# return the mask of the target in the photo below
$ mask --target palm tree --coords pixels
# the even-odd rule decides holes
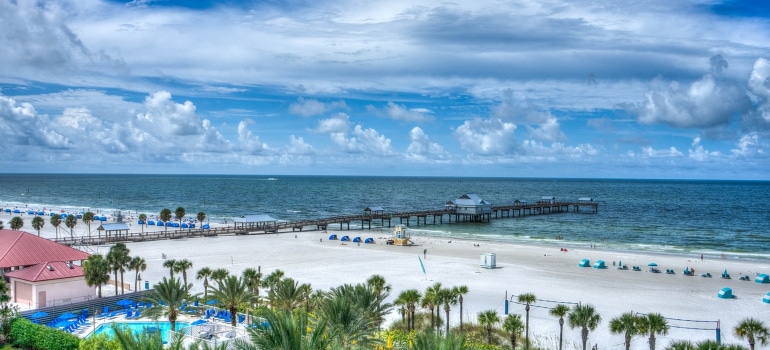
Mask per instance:
[[[51,216],[50,221],[51,225],[55,227],[56,231],[56,238],[58,241],[58,228],[61,223],[62,223],[62,219],[60,214],[55,214]]]
[[[185,209],[184,208],[180,206],[181,207],[177,207],[175,211],[175,215],[179,223],[180,228],[181,230],[181,227],[182,221],[186,213]]]
[[[230,275],[228,270],[223,268],[219,268],[212,271],[211,275],[211,279],[212,279],[218,283],[219,283]]]
[[[518,296],[518,303],[525,303],[526,319],[526,331],[525,335],[526,349],[530,349],[529,330],[529,318],[530,304],[535,303],[536,301],[536,296],[532,293],[525,293]]]
[[[487,310],[479,313],[478,316],[478,321],[481,325],[485,327],[487,331],[487,344],[491,344],[492,340],[492,332],[493,328],[496,324],[500,322],[500,318],[495,310]]]
[[[38,216],[35,216],[32,220],[32,227],[38,231],[38,238],[40,235],[40,231],[44,226],[45,222],[44,219]]]
[[[211,276],[212,274],[212,270],[208,267],[202,267],[197,273],[195,278],[199,280],[202,279],[205,281],[203,282],[204,288],[204,300],[208,302],[208,296],[207,298],[209,284],[208,280]]]
[[[88,227],[88,236],[90,242],[91,224],[95,219],[95,215],[94,213],[90,211],[86,211],[83,215],[82,220]]]
[[[175,277],[174,276],[176,261],[175,259],[167,259],[169,260],[165,260],[163,264],[163,267],[168,268],[170,272],[170,278],[172,279]]]
[[[596,312],[593,306],[589,304],[578,303],[578,304],[574,306],[568,317],[568,321],[571,328],[581,327],[582,349],[586,350],[589,332],[595,330],[601,321],[601,317]]]
[[[0,220],[0,229],[4,229],[4,224],[2,220]]]
[[[146,270],[147,266],[146,261],[142,258],[138,256],[132,258],[129,264],[129,269],[135,272],[135,286],[134,291],[138,291],[138,283],[141,278],[140,273]]]
[[[614,334],[623,334],[624,338],[625,350],[629,350],[631,342],[633,336],[640,332],[640,318],[630,312],[627,312],[615,317],[610,320],[610,331]]]
[[[449,334],[449,321],[451,305],[456,305],[458,302],[458,297],[459,293],[456,287],[451,289],[445,288],[440,290],[438,296],[438,301],[443,305],[446,317],[445,324],[446,330],[446,334]]]
[[[196,218],[199,224],[201,229],[203,228],[203,221],[205,220],[206,216],[206,214],[202,211],[201,211],[197,213]]]
[[[266,288],[272,289],[274,285],[281,281],[284,275],[283,271],[279,269],[277,269],[265,277],[264,280],[263,286],[268,287]]]
[[[649,333],[649,337],[648,342],[651,350],[655,350],[656,342],[655,334],[659,334],[664,335],[668,334],[669,327],[665,318],[661,314],[657,313],[651,313],[643,316],[638,320],[639,332],[641,334],[645,334]]]
[[[570,310],[568,306],[563,304],[558,304],[557,306],[550,310],[550,314],[556,317],[559,317],[560,332],[559,343],[559,350],[562,350],[563,342],[563,333],[564,317],[568,314]]]
[[[69,228],[70,232],[71,238],[75,239],[74,238],[73,230],[77,223],[77,219],[75,215],[68,215],[65,220],[65,226]]]
[[[165,208],[160,211],[159,217],[164,223],[164,231],[167,235],[167,227],[169,227],[165,224],[171,219],[172,215],[171,210],[167,208]]]
[[[120,346],[119,347],[120,349],[131,350],[163,350],[164,346],[161,334],[160,332],[134,332],[126,327],[121,326],[119,323],[112,323],[111,327],[114,334],[114,338]]]
[[[515,349],[517,336],[524,330],[524,325],[521,319],[521,316],[517,314],[510,314],[504,319],[502,327],[505,331],[510,333],[511,349]]]
[[[22,218],[18,216],[16,216],[12,218],[9,223],[12,230],[18,230],[22,228],[24,224],[24,222]]]
[[[401,304],[405,305],[407,312],[407,331],[410,331],[414,329],[414,315],[417,303],[419,303],[422,298],[420,292],[416,289],[407,289],[409,290],[402,291],[399,295],[397,299]]]
[[[147,223],[147,218],[148,220],[147,214],[143,214],[140,214],[138,218],[141,223],[141,227],[142,231],[141,234],[144,235],[144,228]]]
[[[750,350],[754,350],[757,341],[762,345],[766,345],[770,336],[768,329],[762,321],[752,318],[743,319],[735,328],[734,332],[736,336],[747,339],[748,341]]]
[[[317,312],[315,324],[325,324],[328,328],[327,333],[332,340],[332,348],[339,349],[363,348],[372,349],[380,342],[375,336],[381,318],[373,315],[368,311],[367,303],[361,304],[359,297],[374,296],[373,290],[362,285],[356,286],[347,285],[339,287],[336,292],[332,292],[329,297],[323,300]],[[383,300],[377,297],[378,302]]]
[[[186,271],[192,267],[193,266],[192,262],[186,259],[181,259],[183,260],[176,261],[174,264],[173,268],[175,272],[181,272],[182,274],[184,284],[187,285],[187,276]]]
[[[259,295],[259,287],[262,280],[262,273],[257,269],[251,268],[247,268],[242,272],[242,276],[251,293],[255,294],[255,306],[258,302]]]
[[[431,310],[431,328],[435,327],[438,328],[438,320],[434,319],[438,317],[438,311],[439,303],[437,302],[437,298],[438,294],[442,287],[441,282],[436,282],[435,284],[427,288],[422,301],[422,307]],[[434,306],[436,311],[434,318]]]
[[[696,350],[696,348],[694,344],[689,341],[675,341],[671,343],[664,349],[669,350]]]
[[[91,287],[96,286],[98,289],[98,297],[102,298],[102,285],[108,282],[110,278],[109,272],[111,270],[109,262],[100,254],[94,254],[89,256],[83,265],[83,270],[86,282],[87,285]]]
[[[255,294],[251,293],[243,279],[236,276],[227,276],[212,292],[213,298],[219,301],[220,305],[229,310],[231,315],[231,325],[235,328],[237,325],[237,314],[242,305],[252,305],[255,298]]]
[[[310,292],[309,285],[301,285],[296,281],[290,278],[284,278],[273,286],[268,293],[267,299],[272,308],[291,310],[300,307],[308,299]]]
[[[468,287],[466,285],[462,285],[457,287],[456,288],[458,296],[458,302],[460,306],[460,332],[462,332],[463,328],[463,307],[464,295],[468,293],[469,291]]]
[[[147,309],[144,314],[153,319],[157,319],[160,317],[166,317],[171,324],[171,330],[176,331],[176,321],[180,311],[179,309],[186,301],[190,297],[189,293],[190,285],[183,285],[179,279],[168,279],[164,277],[162,281],[154,285],[152,291],[143,298],[146,302],[150,302],[153,306]]]
[[[117,285],[118,281],[118,271],[121,275],[121,293],[124,293],[123,280],[123,274],[126,270],[127,265],[130,263],[131,259],[129,255],[130,251],[124,243],[118,243],[111,247],[106,256],[106,259],[110,265],[115,277],[115,295],[118,295],[118,289]]]
[[[331,348],[331,338],[327,336],[327,328],[325,324],[315,324],[311,326],[308,315],[305,311],[301,310],[294,312],[290,310],[264,308],[259,310],[258,316],[265,320],[248,329],[250,343],[235,340],[236,349],[251,350],[263,349],[320,350]]]
[[[377,296],[384,293],[389,293],[392,288],[390,284],[387,284],[385,279],[382,275],[375,274],[370,277],[365,283],[370,286],[375,292]]]

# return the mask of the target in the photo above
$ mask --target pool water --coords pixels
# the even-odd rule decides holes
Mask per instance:
[[[161,337],[164,342],[167,342],[168,332],[171,327],[169,321],[154,321],[150,322],[113,322],[122,327],[126,327],[135,333],[143,332],[146,330],[160,330]],[[99,325],[89,337],[98,334],[105,334],[109,337],[114,337],[114,332],[111,325],[114,323],[104,323],[106,324]],[[188,322],[182,322],[176,321],[176,330],[178,331],[190,325]]]

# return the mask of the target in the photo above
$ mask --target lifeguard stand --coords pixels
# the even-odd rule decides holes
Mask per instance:
[[[407,231],[407,225],[399,224],[394,227],[393,235],[393,239],[394,245],[406,246],[412,244],[410,240],[411,236]]]

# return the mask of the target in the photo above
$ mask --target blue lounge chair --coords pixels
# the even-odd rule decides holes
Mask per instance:
[[[96,316],[96,318],[100,318],[99,319],[107,317],[109,314],[109,306],[104,306],[103,311],[102,313]]]

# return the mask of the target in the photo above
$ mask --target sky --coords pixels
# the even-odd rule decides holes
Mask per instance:
[[[0,0],[0,173],[207,174],[441,176],[770,180],[770,2],[701,0],[600,1],[526,0],[499,1],[305,0],[226,1],[102,0]]]

